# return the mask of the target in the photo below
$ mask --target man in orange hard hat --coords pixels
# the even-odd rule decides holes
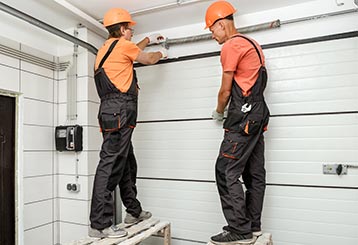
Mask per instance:
[[[112,193],[119,184],[121,198],[127,213],[123,222],[133,224],[151,217],[151,212],[143,211],[140,203],[137,199],[136,177],[137,171],[137,165],[131,140],[137,117],[137,110],[138,84],[136,75],[133,65],[134,61],[144,64],[155,64],[162,58],[167,58],[167,50],[162,46],[158,52],[144,52],[143,49],[149,44],[158,44],[165,38],[159,34],[153,34],[136,44],[130,41],[133,35],[132,27],[136,24],[125,9],[115,8],[108,11],[104,16],[103,23],[109,33],[108,38],[98,52],[95,63],[95,81],[98,94],[101,100],[98,116],[99,123],[103,137],[103,141],[100,153],[100,161],[97,167],[94,183],[91,206],[89,236],[102,238],[107,237],[116,238],[128,235],[126,231],[115,226],[112,221],[114,209]]]
[[[256,41],[237,32],[234,24],[233,15],[236,11],[230,3],[225,1],[216,1],[209,6],[206,12],[206,27],[212,32],[212,38],[222,45],[220,57],[223,71],[221,85],[218,95],[217,108],[212,112],[212,117],[217,120],[222,121],[225,108],[228,104],[228,116],[224,123],[225,131],[215,169],[217,186],[225,219],[228,223],[223,232],[211,237],[211,241],[216,244],[225,244],[229,243],[248,244],[254,242],[255,238],[261,234],[261,217],[265,188],[264,147],[264,138],[263,133],[266,129],[269,118],[269,111],[264,99],[263,93],[267,82],[264,55],[260,46]],[[247,189],[245,194],[240,179],[241,176]]]

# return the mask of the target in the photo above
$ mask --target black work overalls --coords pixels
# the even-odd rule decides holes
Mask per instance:
[[[231,92],[231,98],[228,110],[228,116],[224,123],[225,134],[216,163],[216,181],[224,215],[228,224],[224,229],[241,234],[246,234],[252,231],[257,231],[261,230],[261,216],[265,187],[264,148],[264,144],[263,133],[269,119],[269,111],[264,99],[263,93],[267,82],[267,74],[259,51],[255,44],[249,39],[241,35],[237,35],[232,38],[243,38],[247,40],[254,46],[259,57],[261,65],[258,77],[252,88],[250,96],[244,97],[238,84],[234,79]],[[240,179],[241,175],[247,190],[245,195]]]
[[[142,210],[140,202],[137,199],[136,181],[137,165],[133,150],[131,139],[134,127],[136,126],[137,112],[137,101],[138,91],[136,74],[134,70],[132,83],[130,89],[125,93],[120,92],[112,83],[106,74],[102,66],[119,40],[115,40],[111,45],[95,72],[95,81],[98,94],[101,100],[98,116],[100,126],[103,136],[103,141],[100,153],[100,161],[97,167],[93,189],[90,218],[91,223],[91,227],[100,230],[106,228],[112,225],[112,220],[114,212],[112,193],[117,185],[119,185],[121,197],[123,204],[126,208],[126,212],[130,213],[133,217],[138,217]]]

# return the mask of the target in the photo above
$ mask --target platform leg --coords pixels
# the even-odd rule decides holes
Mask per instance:
[[[169,223],[163,230],[164,245],[171,245],[171,228]]]

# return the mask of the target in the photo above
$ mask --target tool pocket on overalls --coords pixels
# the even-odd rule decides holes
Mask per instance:
[[[234,159],[236,160],[241,158],[242,154],[243,154],[246,143],[239,139],[240,135],[236,132],[226,132],[225,135],[224,139],[221,146],[221,152],[222,156],[227,158]]]
[[[99,120],[99,124],[102,131],[103,132],[111,132],[117,130],[121,127],[120,118],[120,114],[118,113],[102,113],[101,115],[100,113],[98,120]]]
[[[262,120],[259,118],[252,117],[248,116],[247,119],[240,123],[239,127],[239,131],[241,135],[245,135],[244,136],[257,134],[260,130],[262,125]]]

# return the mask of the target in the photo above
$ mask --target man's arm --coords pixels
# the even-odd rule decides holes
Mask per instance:
[[[141,41],[136,44],[141,50],[144,50],[145,48],[149,43],[149,39],[147,37],[141,40]]]
[[[234,72],[232,71],[225,71],[227,72],[223,72],[222,79],[222,81],[220,89],[218,93],[218,99],[216,111],[219,113],[224,113],[224,110],[228,103],[231,95],[232,84],[233,80]]]
[[[149,65],[157,63],[161,58],[167,58],[167,51],[163,46],[162,48],[161,46],[160,51],[152,52],[148,52],[140,51],[140,52],[135,60],[136,61],[140,63],[145,65]]]

